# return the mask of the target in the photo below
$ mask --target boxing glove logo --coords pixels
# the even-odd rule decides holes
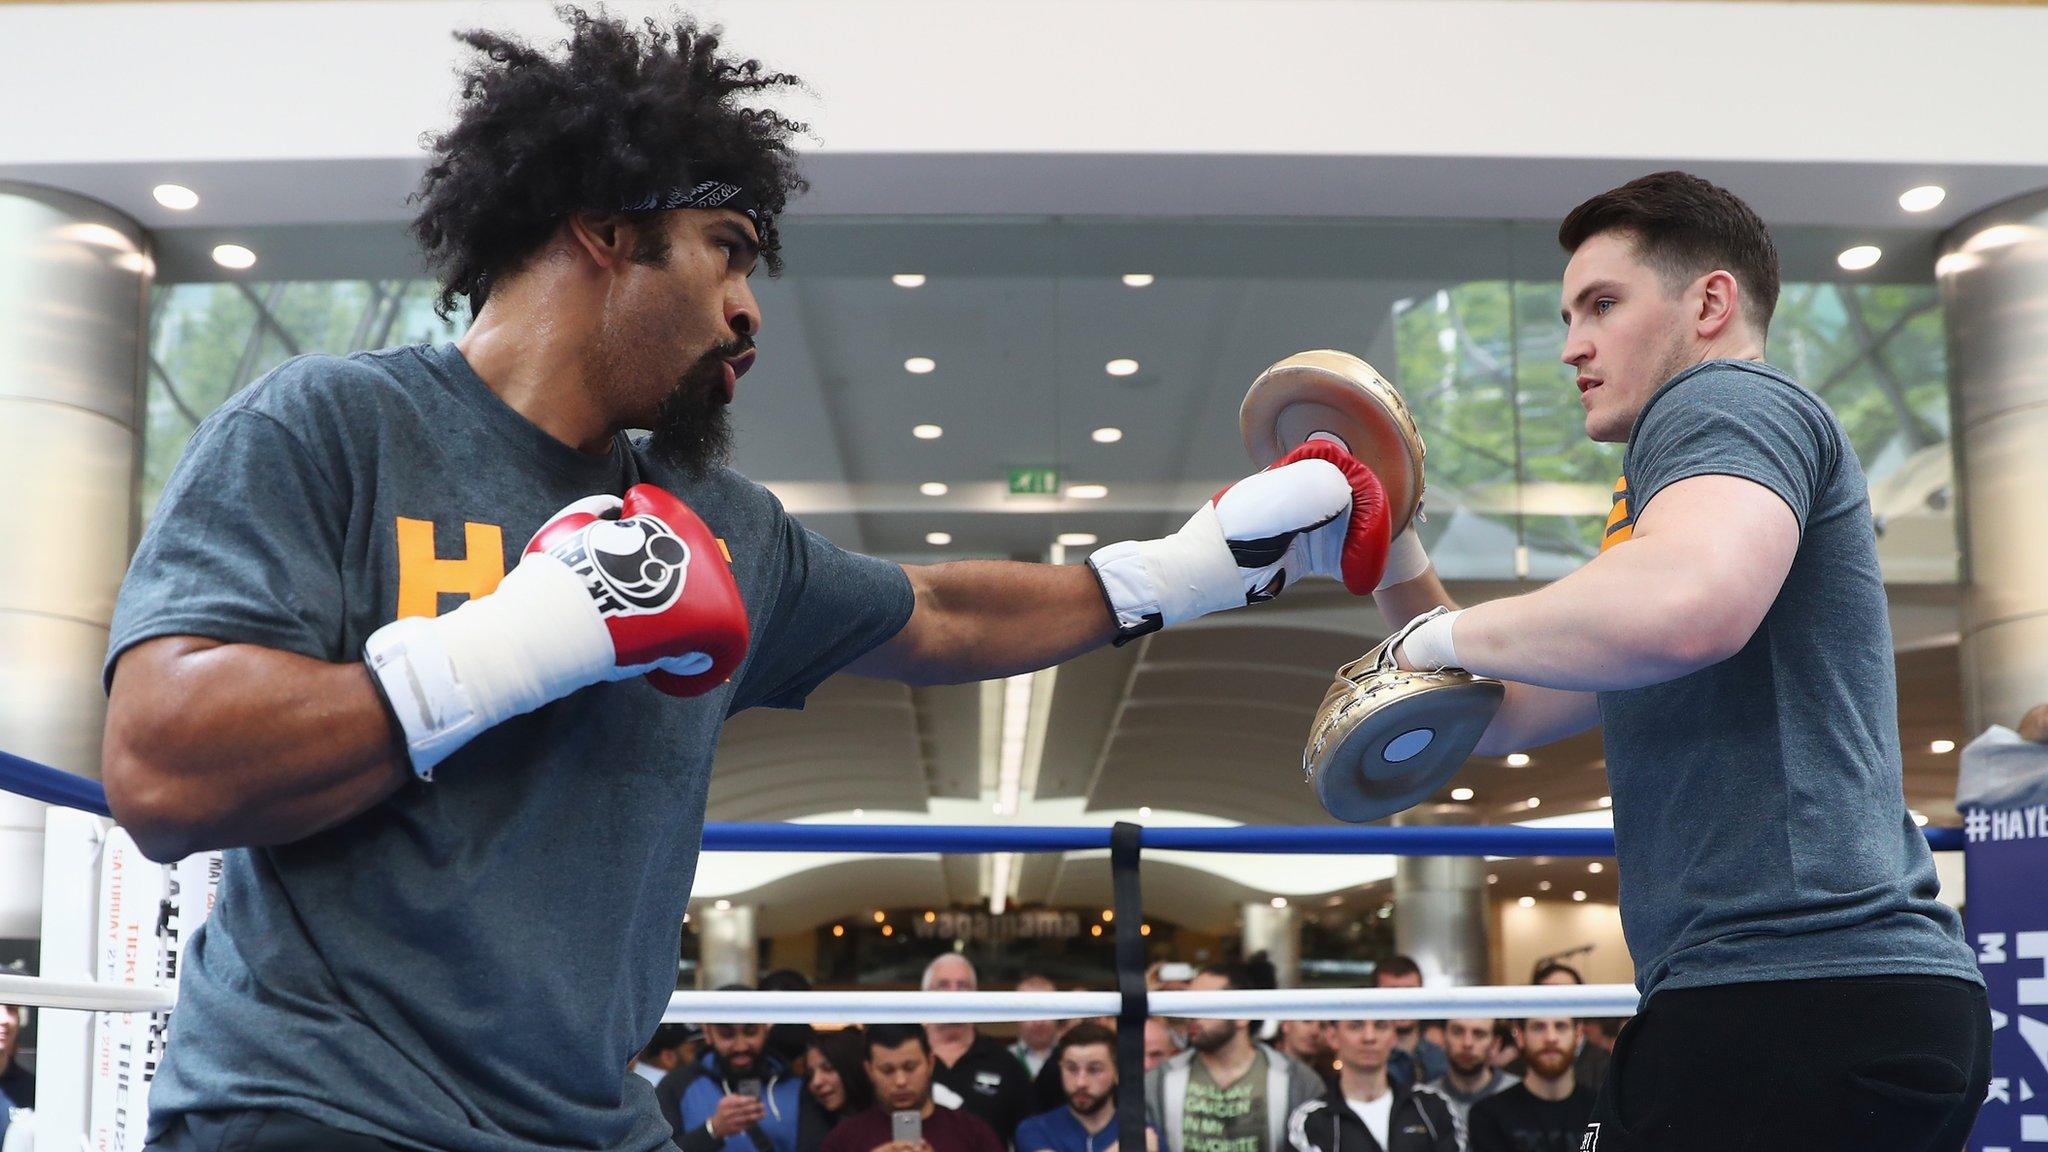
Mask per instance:
[[[652,515],[638,515],[619,520],[598,520],[548,551],[583,579],[603,617],[660,613],[671,607],[682,595],[691,554],[688,545],[663,521]]]

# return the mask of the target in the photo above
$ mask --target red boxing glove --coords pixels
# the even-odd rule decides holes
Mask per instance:
[[[1339,467],[1354,494],[1348,519],[1308,533],[1309,566],[1314,572],[1339,578],[1353,595],[1370,595],[1375,591],[1385,570],[1391,541],[1390,509],[1384,488],[1376,473],[1337,444],[1324,440],[1310,439],[1272,464],[1273,469],[1303,459],[1320,459]]]
[[[619,671],[614,679],[645,669],[648,681],[666,694],[684,698],[704,694],[727,681],[745,656],[750,637],[745,607],[718,539],[685,503],[657,485],[641,484],[629,489],[621,502],[600,496],[576,503],[543,526],[528,544],[526,553],[544,552],[561,561],[583,581],[611,637]]]

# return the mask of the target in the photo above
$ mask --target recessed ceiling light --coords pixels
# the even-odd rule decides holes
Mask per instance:
[[[943,433],[942,427],[935,424],[918,424],[911,430],[916,438],[924,440],[931,440],[939,438]]]
[[[921,483],[919,490],[925,496],[934,497],[946,495],[950,489],[946,483],[934,481]]]
[[[1090,438],[1097,443],[1107,444],[1119,442],[1123,437],[1123,433],[1121,429],[1113,427],[1104,427],[1093,430]]]
[[[1954,751],[1956,746],[1954,741],[1946,739],[1939,739],[1931,742],[1930,751],[1935,754],[1946,754]]]
[[[1271,906],[1276,909],[1285,909],[1288,905],[1288,901],[1283,897],[1276,896],[1271,899]]]
[[[1487,877],[1487,884],[1497,884],[1499,880],[1498,874],[1489,874]]]
[[[1540,891],[1549,892],[1553,886],[1551,881],[1547,880],[1539,881],[1538,887]]]
[[[254,266],[257,261],[256,254],[251,250],[240,245],[224,244],[215,247],[212,251],[212,257],[217,264],[225,268],[236,270],[244,270]]]
[[[1588,864],[1587,868],[1588,874],[1601,874],[1604,870],[1604,864],[1596,861]]]
[[[1451,793],[1452,800],[1461,802],[1473,800],[1475,794],[1473,789],[1466,787],[1455,788]]]
[[[1909,814],[1916,826],[1923,827],[1927,826],[1929,822],[1929,818],[1923,813],[1917,811],[1913,811]]]
[[[1141,818],[1149,818],[1152,814],[1152,809],[1148,806],[1141,806],[1138,811]]]
[[[1539,797],[1529,797],[1525,802],[1526,808],[1533,809],[1540,807],[1541,801]]]
[[[1081,547],[1092,546],[1098,542],[1097,534],[1081,532],[1061,533],[1056,539],[1059,544],[1069,547]]]
[[[1530,757],[1525,753],[1511,753],[1504,759],[1508,767],[1524,767],[1530,763]]]
[[[1612,807],[1612,800],[1611,796],[1603,795],[1597,800],[1597,806],[1604,809]]]
[[[1080,499],[1100,499],[1106,497],[1108,490],[1105,485],[1097,484],[1076,484],[1067,486],[1065,494],[1070,497]]]
[[[1946,190],[1942,186],[1930,184],[1916,187],[1908,190],[1899,196],[1898,203],[1903,210],[1916,213],[1931,210],[1942,203],[1946,195]]]
[[[893,284],[899,287],[909,289],[923,286],[926,282],[926,275],[917,273],[899,273],[892,275],[891,280]]]
[[[946,532],[937,531],[926,533],[925,539],[927,544],[935,546],[946,546],[952,543],[952,535]]]
[[[860,808],[853,809],[853,815],[857,818],[864,817],[864,809]]]
[[[1535,903],[1534,897],[1524,896],[1519,898],[1518,903],[1521,908],[1532,908]]]
[[[1869,269],[1879,262],[1883,253],[1879,247],[1871,245],[1859,245],[1845,250],[1838,255],[1837,260],[1838,266],[1847,271],[1860,271]]]
[[[1573,890],[1572,899],[1576,902],[1584,902],[1587,898],[1587,893],[1582,890]]]
[[[1139,368],[1137,360],[1126,358],[1117,358],[1107,362],[1104,369],[1110,376],[1125,377],[1135,374]]]
[[[180,185],[167,183],[155,186],[152,191],[153,198],[162,206],[168,209],[183,211],[195,208],[199,202],[199,195],[192,190]]]
[[[725,899],[720,899],[715,902],[714,907],[716,911],[730,911],[732,906],[730,901]]]
[[[915,374],[928,374],[935,370],[935,361],[928,357],[917,356],[906,359],[903,365],[906,371]]]
[[[1155,280],[1154,275],[1146,273],[1131,273],[1122,275],[1122,282],[1126,287],[1139,288],[1151,286]]]

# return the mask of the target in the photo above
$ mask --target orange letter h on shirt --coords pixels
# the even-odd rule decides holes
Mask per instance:
[[[475,599],[493,592],[504,576],[504,565],[501,528],[496,525],[465,521],[465,557],[449,560],[436,555],[433,521],[397,517],[396,528],[399,565],[397,617],[436,617],[441,593],[459,593]]]

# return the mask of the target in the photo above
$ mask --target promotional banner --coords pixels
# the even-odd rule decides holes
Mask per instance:
[[[1990,1088],[1969,1144],[1970,1152],[2013,1152],[2048,1144],[2048,903],[2040,895],[2040,878],[2048,875],[2048,747],[2022,741],[2011,731],[1995,726],[1964,749],[1957,795],[1966,834],[1966,929],[1988,986],[1993,1028],[1993,1067]]]

